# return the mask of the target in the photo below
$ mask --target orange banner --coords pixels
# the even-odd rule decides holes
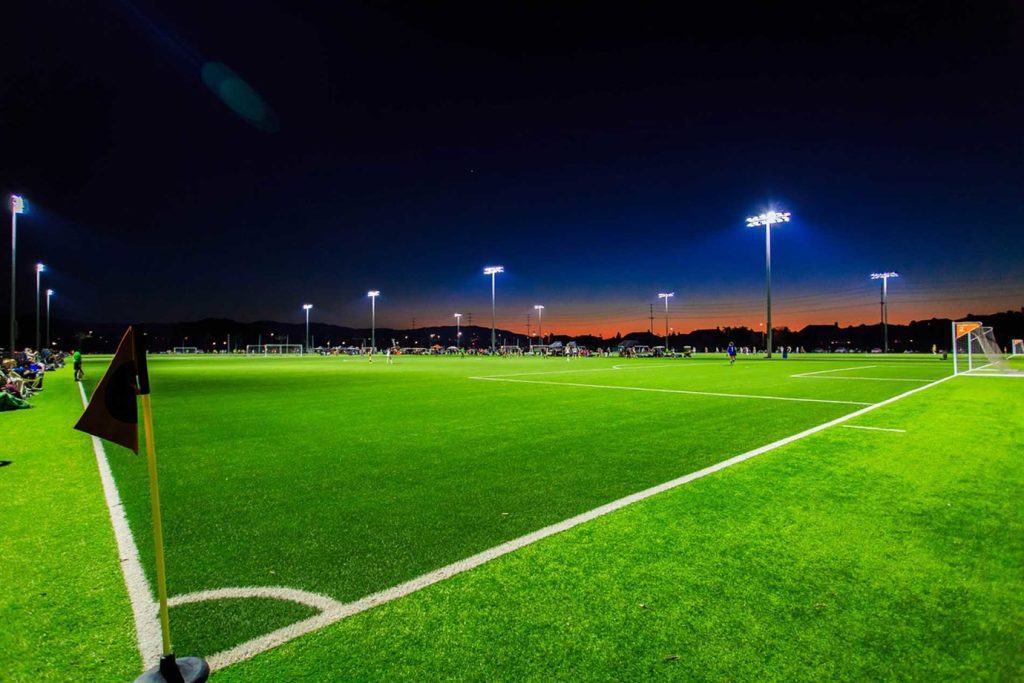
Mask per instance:
[[[956,338],[959,338],[980,327],[982,323],[978,322],[964,322],[955,324],[955,330]]]

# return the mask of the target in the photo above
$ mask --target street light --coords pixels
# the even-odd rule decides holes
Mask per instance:
[[[773,210],[754,217],[747,218],[747,227],[758,227],[763,225],[765,227],[766,243],[766,357],[771,359],[772,351],[771,291],[771,244],[770,237],[772,225],[790,221],[791,214],[787,212],[777,212]]]
[[[491,266],[489,267],[485,267],[483,271],[485,275],[490,275],[492,279],[492,323],[491,346],[491,355],[495,353],[496,340],[495,311],[495,275],[504,272],[503,266]]]
[[[15,301],[15,294],[16,246],[17,224],[17,215],[25,213],[25,203],[23,198],[18,195],[11,195],[10,200],[11,222],[11,294],[9,342],[9,350],[12,354],[15,349],[15,336],[16,324]]]
[[[535,305],[534,308],[538,314],[538,339],[540,344],[543,345],[542,326],[542,312],[546,307],[543,305]]]
[[[41,273],[46,270],[45,264],[37,263],[35,267],[36,277],[36,325],[35,348],[38,353],[40,347],[40,285]]]
[[[658,297],[665,300],[665,351],[668,352],[669,348],[669,327],[668,322],[669,320],[668,315],[669,299],[674,296],[674,291],[669,293],[659,293]]]
[[[883,348],[884,352],[888,353],[887,316],[887,280],[890,278],[897,278],[900,276],[895,272],[886,272],[882,273],[871,273],[871,280],[882,280],[880,310],[883,329]]]
[[[456,318],[457,328],[456,344],[457,348],[461,348],[460,340],[461,336],[460,326],[462,314],[460,313],[455,313],[454,316]]]
[[[376,290],[372,290],[367,292],[367,296],[371,298],[371,311],[372,315],[371,320],[371,348],[376,349],[375,342],[375,298],[380,295],[380,291]]]
[[[309,318],[310,314],[309,312],[313,307],[313,305],[307,303],[302,306],[305,312],[306,323],[305,342],[305,346],[307,353],[309,350]]]
[[[54,289],[47,289],[46,294],[46,344],[48,348],[51,346],[50,333],[50,300],[54,293]]]

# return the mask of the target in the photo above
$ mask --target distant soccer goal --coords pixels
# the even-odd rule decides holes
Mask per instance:
[[[186,347],[175,347],[172,349],[172,353],[177,354],[196,354],[199,352],[197,347],[192,346]]]
[[[1024,339],[1013,339],[1011,343],[1011,355],[1017,357],[1024,356]]]
[[[246,345],[246,354],[251,355],[303,355],[303,347],[299,344],[259,344],[255,345]]]
[[[954,374],[1024,376],[1021,371],[1011,368],[1006,355],[1001,349],[996,341],[992,327],[982,325],[980,322],[964,321],[952,323],[953,341],[953,360]]]

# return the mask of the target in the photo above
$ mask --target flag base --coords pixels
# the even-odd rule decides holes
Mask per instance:
[[[203,659],[195,657],[185,657],[178,659],[172,654],[161,657],[159,665],[143,673],[136,679],[135,683],[202,683],[206,681],[210,673],[209,665]]]

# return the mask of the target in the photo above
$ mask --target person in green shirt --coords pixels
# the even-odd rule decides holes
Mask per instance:
[[[74,377],[75,381],[82,381],[84,378],[84,373],[82,369],[82,356],[80,350],[75,349],[72,354],[74,373]]]

